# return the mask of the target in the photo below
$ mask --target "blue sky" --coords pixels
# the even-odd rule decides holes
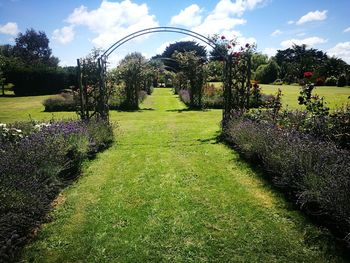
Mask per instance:
[[[156,26],[176,26],[186,28],[207,35],[216,33],[230,38],[236,37],[241,44],[256,42],[259,51],[273,56],[277,50],[287,48],[293,44],[304,44],[325,51],[330,55],[340,57],[350,64],[350,21],[349,16],[350,0],[303,0],[221,0],[217,1],[155,0],[110,0],[102,1],[92,0],[88,1],[76,0],[49,0],[45,1],[31,0],[0,0],[0,44],[13,44],[18,32],[24,32],[28,28],[45,31],[50,40],[50,45],[55,56],[59,57],[62,65],[75,65],[77,58],[87,55],[93,47],[107,48],[116,41],[126,35],[140,29]],[[158,33],[130,42],[121,47],[111,56],[110,61],[115,63],[129,52],[138,51],[149,57],[163,51],[168,43],[184,39],[183,35],[168,33]]]

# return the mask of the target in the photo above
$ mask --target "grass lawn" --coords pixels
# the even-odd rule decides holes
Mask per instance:
[[[66,112],[58,112],[52,113],[48,112],[44,112],[44,107],[42,104],[42,102],[53,95],[47,95],[45,96],[38,96],[16,97],[8,96],[4,97],[0,96],[0,123],[5,123],[17,121],[27,120],[27,121],[31,118],[35,120],[49,120],[53,118],[57,119],[66,118],[77,118],[77,114],[73,112],[68,113]]]
[[[44,225],[38,235],[36,241],[26,247],[21,262],[343,262],[330,252],[325,252],[324,233],[310,223],[287,203],[262,180],[261,175],[239,158],[238,154],[215,140],[220,130],[221,110],[195,111],[188,111],[170,89],[155,89],[154,94],[146,99],[139,112],[111,112],[111,120],[119,123],[115,130],[117,141],[111,148],[102,153],[94,160],[85,163],[82,178],[62,193],[58,200],[58,204],[52,215],[52,221]]]
[[[350,103],[349,97],[350,95],[350,87],[341,87],[325,86],[320,87],[316,87],[313,93],[325,97],[325,101],[327,102],[327,106],[333,109],[340,106],[347,104],[345,103]],[[284,85],[274,85],[260,84],[263,93],[268,94],[276,94],[279,87],[281,89],[283,94],[282,101],[284,107],[288,107],[290,109],[302,109],[305,107],[298,104],[298,98],[300,91],[300,86]],[[222,88],[222,82],[211,82],[217,88]]]
[[[349,97],[350,95],[350,87],[337,87],[325,86],[321,86],[314,89],[313,94],[317,94],[324,97],[328,107],[332,109],[339,107],[346,104],[346,103],[350,103]],[[262,92],[266,94],[276,94],[279,87],[282,91],[283,96],[282,99],[283,106],[293,109],[302,109],[304,106],[299,105],[297,99],[299,95],[300,91],[300,86],[284,85],[269,85],[261,84]]]

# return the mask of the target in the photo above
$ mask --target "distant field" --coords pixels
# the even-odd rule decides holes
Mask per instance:
[[[53,118],[57,119],[68,118],[76,118],[76,113],[72,112],[58,112],[54,113],[44,112],[44,107],[41,102],[52,95],[47,95],[45,96],[39,96],[17,97],[0,97],[0,123],[8,123],[16,121],[28,120],[31,118],[37,120],[49,120]]]
[[[49,120],[53,118],[57,119],[68,118],[78,118],[75,112],[56,112],[54,113],[44,112],[44,107],[41,102],[52,95],[47,95],[45,96],[12,97],[11,96],[5,97],[0,97],[0,123],[5,123],[23,120],[28,120],[31,118],[37,120]],[[350,102],[349,98],[350,94],[350,87],[334,87],[325,86],[321,87],[316,87],[314,92],[324,97],[328,107],[332,109]],[[261,85],[263,94],[275,94],[279,87],[282,91],[283,96],[282,99],[283,106],[293,109],[297,108],[302,109],[302,106],[298,105],[297,99],[299,94],[300,88],[299,86],[284,85],[279,86],[277,85]],[[212,83],[219,89],[223,83]]]
[[[349,98],[350,94],[350,87],[341,87],[325,86],[317,87],[314,89],[314,93],[324,97],[328,107],[332,109],[343,105],[350,102]],[[282,91],[283,96],[282,99],[283,106],[293,109],[302,109],[303,106],[299,105],[297,99],[299,95],[300,90],[300,86],[284,85],[270,85],[260,84],[263,93],[268,94],[275,94],[279,87]],[[222,88],[222,83],[220,82],[212,82],[216,88]]]
[[[317,94],[324,97],[328,107],[332,109],[343,105],[350,101],[348,98],[350,95],[350,87],[339,87],[324,86],[320,87],[315,87],[313,94]],[[282,85],[281,86],[277,85],[267,85],[261,84],[262,92],[266,94],[275,94],[279,88],[281,89],[283,94],[282,101],[284,107],[293,108],[300,108],[303,106],[298,105],[297,99],[299,95],[300,90],[300,86]]]

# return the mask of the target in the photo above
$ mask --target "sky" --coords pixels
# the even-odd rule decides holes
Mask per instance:
[[[13,43],[19,32],[23,33],[29,28],[44,31],[49,39],[53,55],[60,59],[60,65],[65,66],[76,65],[76,59],[86,56],[94,47],[106,49],[121,38],[140,29],[161,26],[173,26],[188,29],[210,37],[214,34],[224,35],[229,39],[236,38],[239,44],[256,43],[258,51],[273,56],[277,50],[283,50],[295,44],[305,44],[310,47],[325,51],[328,55],[338,57],[350,64],[350,21],[349,16],[350,0],[214,0],[171,0],[88,0],[0,0],[0,45]],[[127,54],[133,52],[140,52],[148,58],[162,52],[168,44],[177,41],[192,39],[180,34],[170,33],[158,33],[147,35],[128,42],[116,50],[109,58],[110,64],[115,64]]]

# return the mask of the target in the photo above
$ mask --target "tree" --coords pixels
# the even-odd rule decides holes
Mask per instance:
[[[146,69],[147,65],[147,61],[141,53],[136,52],[127,55],[120,63],[118,70],[120,77],[123,81],[125,86],[125,92],[126,98],[123,107],[130,110],[134,110],[138,109],[139,105],[139,93],[145,82],[147,74]]]
[[[198,57],[195,51],[187,52],[178,52],[176,51],[173,56],[179,63],[181,70],[188,80],[190,84],[190,106],[194,108],[200,108],[203,106],[202,104],[203,86],[205,82],[205,77],[204,64],[202,58]]]
[[[0,56],[0,85],[2,90],[2,94],[4,97],[5,93],[5,80],[4,75],[2,69],[2,68],[4,65],[3,59],[1,55]]]
[[[251,69],[254,73],[260,65],[268,64],[268,56],[264,54],[260,53],[253,53],[251,60]]]
[[[279,72],[280,70],[278,65],[272,58],[267,65],[261,65],[257,68],[255,77],[260,83],[267,84],[274,82],[278,77]]]
[[[205,47],[200,45],[194,41],[181,41],[168,45],[162,55],[163,58],[168,58],[163,61],[167,69],[176,72],[180,70],[180,67],[178,62],[174,60],[173,56],[175,52],[181,53],[188,52],[194,52],[195,55],[200,58],[204,61],[206,61],[207,57],[207,53]]]
[[[303,44],[304,45],[293,45],[292,47],[285,50],[278,50],[275,58],[277,63],[281,69],[281,78],[287,81],[296,81],[303,78],[304,72],[311,71],[313,72],[316,71],[324,65],[328,58],[326,53],[312,48],[307,50],[307,46]]]
[[[18,57],[27,64],[40,64],[51,67],[57,67],[58,63],[59,63],[59,59],[53,56],[52,57],[52,52],[49,46],[49,40],[46,35],[45,32],[41,31],[36,32],[34,29],[27,29],[26,33],[19,33],[15,41],[15,45],[13,49],[14,56]]]
[[[217,82],[222,81],[223,77],[223,62],[219,61],[211,61],[205,65],[208,73],[208,81],[213,81]]]

